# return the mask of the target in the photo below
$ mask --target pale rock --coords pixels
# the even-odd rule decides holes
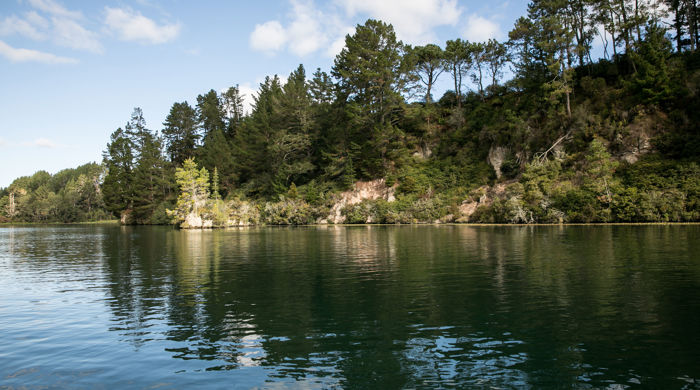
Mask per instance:
[[[351,190],[341,193],[337,201],[332,207],[329,215],[326,219],[326,223],[341,224],[345,222],[346,217],[342,215],[342,209],[347,206],[360,203],[364,200],[369,200],[384,199],[388,202],[395,202],[395,192],[398,184],[388,187],[384,179],[376,179],[376,180],[365,182],[357,181]]]
[[[489,150],[487,159],[488,163],[492,166],[496,174],[497,178],[501,178],[502,174],[501,169],[502,164],[506,157],[508,152],[507,148],[499,146],[495,147],[492,146]]]
[[[181,224],[181,228],[201,228],[203,224],[201,216],[193,212],[190,212],[186,217],[184,223]]]

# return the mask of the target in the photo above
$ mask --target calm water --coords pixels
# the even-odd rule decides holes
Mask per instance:
[[[69,227],[0,227],[0,388],[420,388],[611,388],[700,389],[700,226],[532,227],[409,226],[393,227],[261,228],[219,231],[181,231],[160,227],[77,226]]]

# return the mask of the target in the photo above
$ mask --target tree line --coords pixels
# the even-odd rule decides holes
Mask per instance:
[[[456,207],[482,185],[515,180],[524,188],[513,190],[519,209],[531,212],[533,221],[549,220],[541,204],[558,204],[556,211],[583,220],[622,220],[613,210],[612,199],[640,184],[620,179],[629,165],[603,164],[605,185],[585,185],[592,176],[590,161],[653,158],[661,165],[673,160],[683,165],[681,182],[694,170],[698,154],[696,75],[699,61],[696,53],[698,33],[696,1],[590,0],[539,0],[530,2],[527,14],[516,21],[507,41],[469,42],[458,38],[439,45],[410,46],[398,40],[391,25],[370,18],[347,37],[329,72],[318,69],[309,77],[301,64],[282,82],[278,76],[267,77],[259,86],[250,114],[243,111],[243,97],[237,85],[222,92],[211,90],[196,97],[196,103],[175,102],[159,131],[148,129],[142,111],[136,108],[126,125],[112,133],[102,159],[106,174],[100,188],[105,210],[136,223],[167,223],[172,221],[166,210],[175,208],[179,192],[175,171],[191,159],[208,172],[209,185],[221,199],[275,200],[290,194],[304,198],[310,205],[322,205],[335,192],[349,188],[355,181],[385,178],[388,184],[399,183],[399,203],[436,202],[434,215],[456,213]],[[484,220],[509,220],[507,206],[495,203],[482,210]],[[555,171],[558,175],[535,197],[528,182]],[[432,97],[437,80],[450,76],[452,89],[436,100]],[[571,215],[577,190],[590,211]],[[672,180],[669,184],[689,200],[696,193]],[[596,36],[604,46],[602,58],[595,59],[591,53]],[[690,202],[673,219],[695,219]],[[495,165],[492,156],[501,154]],[[641,218],[641,212],[627,218]]]

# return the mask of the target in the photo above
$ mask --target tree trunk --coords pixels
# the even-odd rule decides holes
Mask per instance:
[[[621,31],[623,35],[623,38],[625,42],[625,52],[628,53],[630,49],[630,43],[629,28],[627,14],[625,5],[624,0],[620,0],[620,6],[622,17],[622,27]]]
[[[616,33],[614,15],[612,8],[610,8],[611,34],[611,38],[613,50],[613,58],[617,58],[616,44],[617,46],[616,37]]]
[[[453,63],[453,71],[455,87],[455,93],[457,100],[457,105],[460,109],[461,108],[461,104],[460,89],[458,85],[462,81],[458,79],[457,67],[456,63]]]
[[[637,41],[641,43],[641,31],[640,24],[641,22],[639,18],[639,0],[635,0],[635,22],[637,33]]]
[[[677,50],[680,54],[682,47],[682,22],[681,17],[679,14],[679,5],[675,5],[673,10],[674,14],[674,23],[676,31],[676,38]]]

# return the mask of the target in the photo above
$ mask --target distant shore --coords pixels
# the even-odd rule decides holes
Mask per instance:
[[[382,227],[401,226],[405,227],[410,226],[445,226],[498,227],[516,227],[559,226],[645,226],[686,225],[700,225],[700,222],[612,222],[608,223],[540,223],[522,224],[500,223],[399,223],[393,224],[379,223],[375,224],[371,223],[359,224],[307,224],[291,225],[287,224],[283,225],[265,224],[206,228],[188,229],[177,229],[182,230],[219,230],[261,227],[368,227]],[[86,222],[75,222],[71,223],[53,222],[6,222],[0,223],[0,227],[25,226],[64,226],[87,225],[114,225],[135,227],[146,226],[166,226],[177,228],[177,225],[157,225],[153,224],[135,225],[120,225],[119,220],[106,220]]]

